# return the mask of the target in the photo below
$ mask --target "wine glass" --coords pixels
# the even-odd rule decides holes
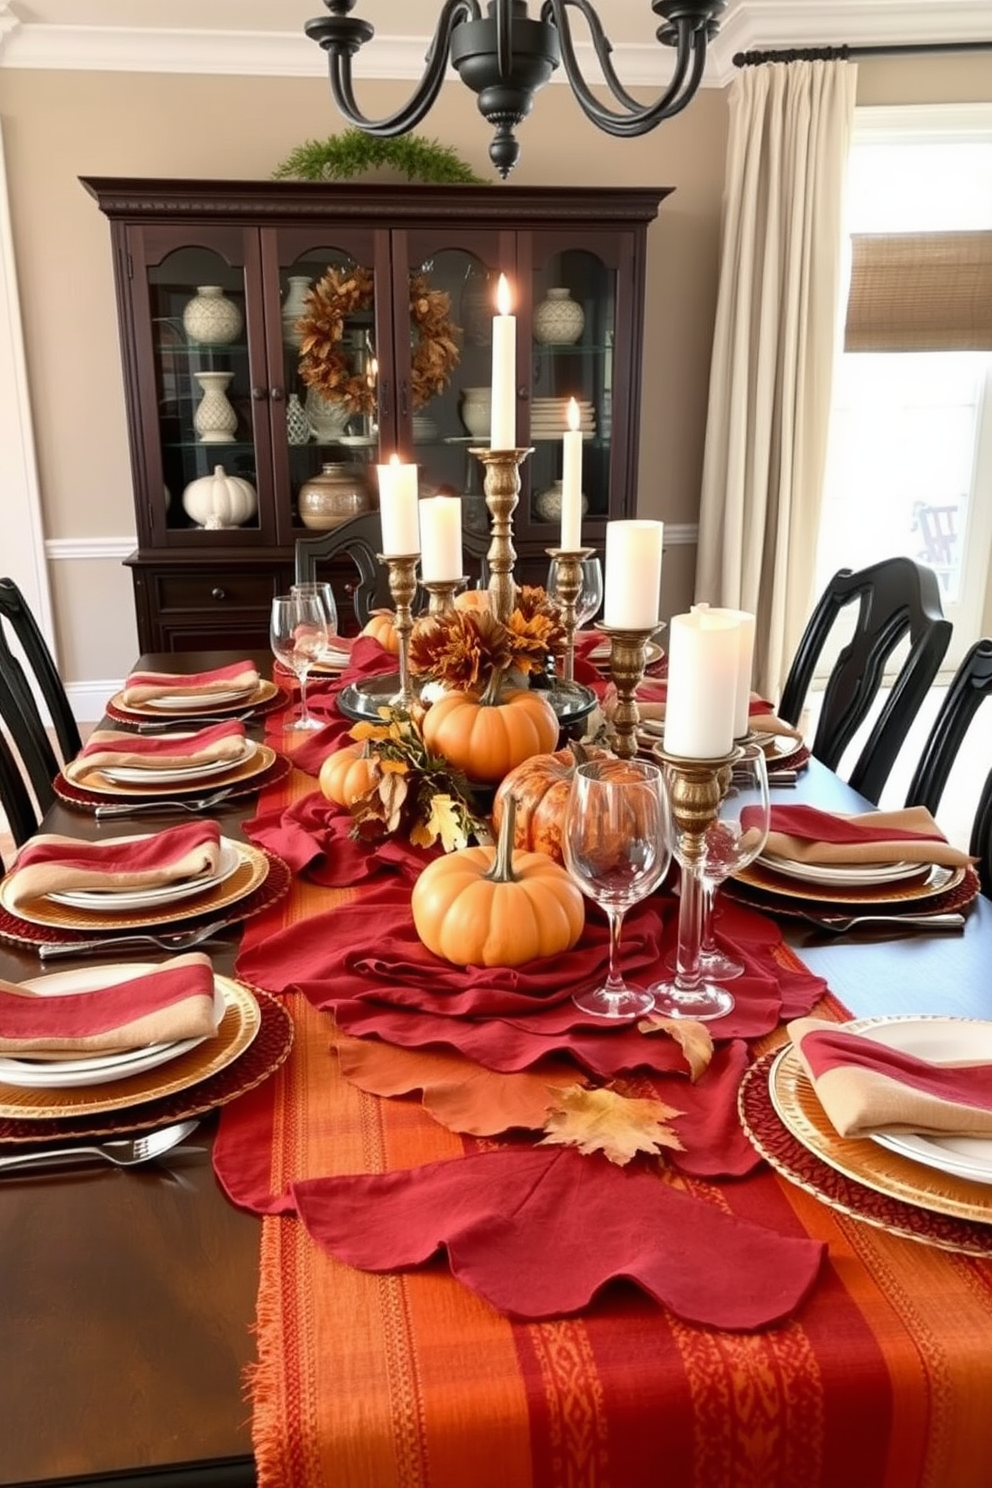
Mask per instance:
[[[721,806],[721,816],[707,835],[707,847],[702,864],[703,912],[700,947],[700,966],[705,976],[721,982],[742,975],[745,969],[743,964],[720,949],[716,943],[714,931],[714,902],[719,885],[755,860],[764,847],[770,825],[770,801],[766,757],[759,745],[751,744],[742,747],[741,757],[731,767],[730,781]]]
[[[270,626],[270,644],[274,655],[281,664],[296,675],[300,685],[301,704],[299,717],[288,725],[289,730],[311,730],[321,727],[321,723],[309,713],[307,701],[307,682],[310,671],[328,645],[327,621],[322,601],[316,594],[286,595],[275,596],[272,602]]]
[[[603,601],[604,594],[602,565],[599,557],[594,555],[581,560],[582,586],[575,603],[576,609],[576,630],[580,629],[597,614]],[[552,558],[548,573],[548,594],[557,596],[559,560]]]
[[[761,851],[769,827],[769,798],[766,761],[759,747],[743,746],[737,759],[714,773],[719,786],[719,800],[711,819],[696,831],[676,823],[675,812],[670,812],[671,849],[681,868],[678,937],[674,975],[655,983],[648,989],[655,999],[655,1011],[669,1017],[709,1021],[726,1015],[736,1005],[733,995],[702,962],[707,894]],[[665,765],[666,783],[670,786],[679,766]]]
[[[610,926],[609,963],[607,978],[596,986],[573,995],[573,1001],[582,1012],[607,1019],[623,1019],[650,1011],[654,1000],[644,988],[624,982],[619,963],[622,921],[627,909],[652,891],[664,876],[670,863],[668,805],[661,768],[651,761],[608,758],[580,764],[574,772],[565,811],[563,838],[565,865],[582,892],[604,908]]]
[[[313,594],[319,599],[326,617],[329,642],[338,634],[338,618],[336,602],[331,584],[325,581],[309,581],[291,584],[289,592],[291,596]],[[319,660],[328,659],[323,656]]]

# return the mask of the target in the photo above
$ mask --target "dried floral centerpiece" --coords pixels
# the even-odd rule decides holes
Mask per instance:
[[[345,322],[348,317],[372,309],[374,302],[374,276],[370,269],[357,265],[350,268],[330,267],[306,297],[306,310],[294,326],[301,336],[299,369],[302,380],[329,401],[342,403],[352,415],[371,415],[376,411],[377,389],[364,370],[356,372],[342,347]],[[425,273],[412,273],[409,282],[409,310],[414,342],[411,352],[411,380],[413,409],[421,408],[446,387],[460,359],[457,330],[450,317],[450,295],[432,288]]]

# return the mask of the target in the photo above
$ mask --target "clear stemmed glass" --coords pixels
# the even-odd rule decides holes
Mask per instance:
[[[583,1012],[607,1019],[625,1019],[651,1010],[654,998],[642,987],[625,983],[619,966],[622,921],[628,908],[651,892],[664,876],[670,863],[668,803],[661,769],[651,761],[608,759],[582,763],[573,775],[565,813],[563,840],[566,867],[583,893],[604,908],[610,927],[609,967],[605,982],[573,995],[573,1001]]]
[[[594,555],[582,560],[582,587],[576,601],[576,629],[578,630],[597,614],[603,601],[604,594],[602,565],[599,557]],[[551,595],[557,595],[558,579],[558,560],[552,559],[549,567],[547,592]]]
[[[272,602],[270,629],[270,644],[276,659],[296,675],[300,685],[301,703],[299,716],[287,726],[291,731],[312,730],[322,726],[309,712],[307,701],[307,683],[310,670],[328,646],[328,628],[322,601],[316,594],[276,596]]]
[[[292,584],[289,591],[291,596],[314,594],[319,600],[326,616],[328,637],[331,641],[338,633],[338,616],[336,603],[331,584],[325,581],[308,581]],[[318,660],[324,660],[323,656]]]
[[[767,770],[762,752],[755,746],[744,746],[738,759],[717,772],[721,795],[713,817],[702,832],[690,832],[678,826],[670,812],[671,849],[681,868],[678,937],[674,975],[650,986],[657,1011],[669,1017],[709,1021],[727,1015],[735,1005],[734,996],[703,966],[702,955],[707,888],[716,886],[759,854],[767,836],[769,821]],[[666,763],[665,776],[669,786],[678,767]]]
[[[707,846],[702,865],[703,911],[700,947],[700,967],[705,976],[721,981],[741,976],[745,969],[742,963],[722,951],[716,943],[714,931],[714,907],[717,891],[724,881],[755,860],[765,845],[770,823],[770,802],[766,757],[759,745],[743,745],[741,757],[732,765],[730,781],[722,803],[721,817],[707,836]]]

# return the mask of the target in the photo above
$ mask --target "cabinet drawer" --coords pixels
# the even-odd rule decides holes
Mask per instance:
[[[194,572],[159,573],[155,579],[159,612],[199,610],[264,609],[267,613],[272,598],[278,591],[279,577],[277,573],[223,569],[214,573]]]

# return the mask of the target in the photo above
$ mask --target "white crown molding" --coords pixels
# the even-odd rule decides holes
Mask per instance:
[[[137,537],[133,535],[120,537],[108,536],[85,538],[48,539],[44,546],[46,558],[52,561],[91,560],[121,560],[129,556],[137,546]]]
[[[263,76],[324,76],[327,63],[317,47],[301,33],[41,24],[17,18],[9,0],[0,0],[0,66],[40,70],[91,70]],[[710,50],[706,82],[723,87],[733,75],[733,55],[740,51],[793,46],[951,43],[992,39],[988,0],[830,0],[738,0]],[[356,77],[411,80],[421,77],[429,38],[381,34],[358,55]],[[671,50],[652,43],[617,43],[613,46],[616,70],[626,84],[656,86],[670,74]],[[597,70],[590,46],[578,43],[576,49],[591,81]],[[553,81],[564,82],[560,68]]]

